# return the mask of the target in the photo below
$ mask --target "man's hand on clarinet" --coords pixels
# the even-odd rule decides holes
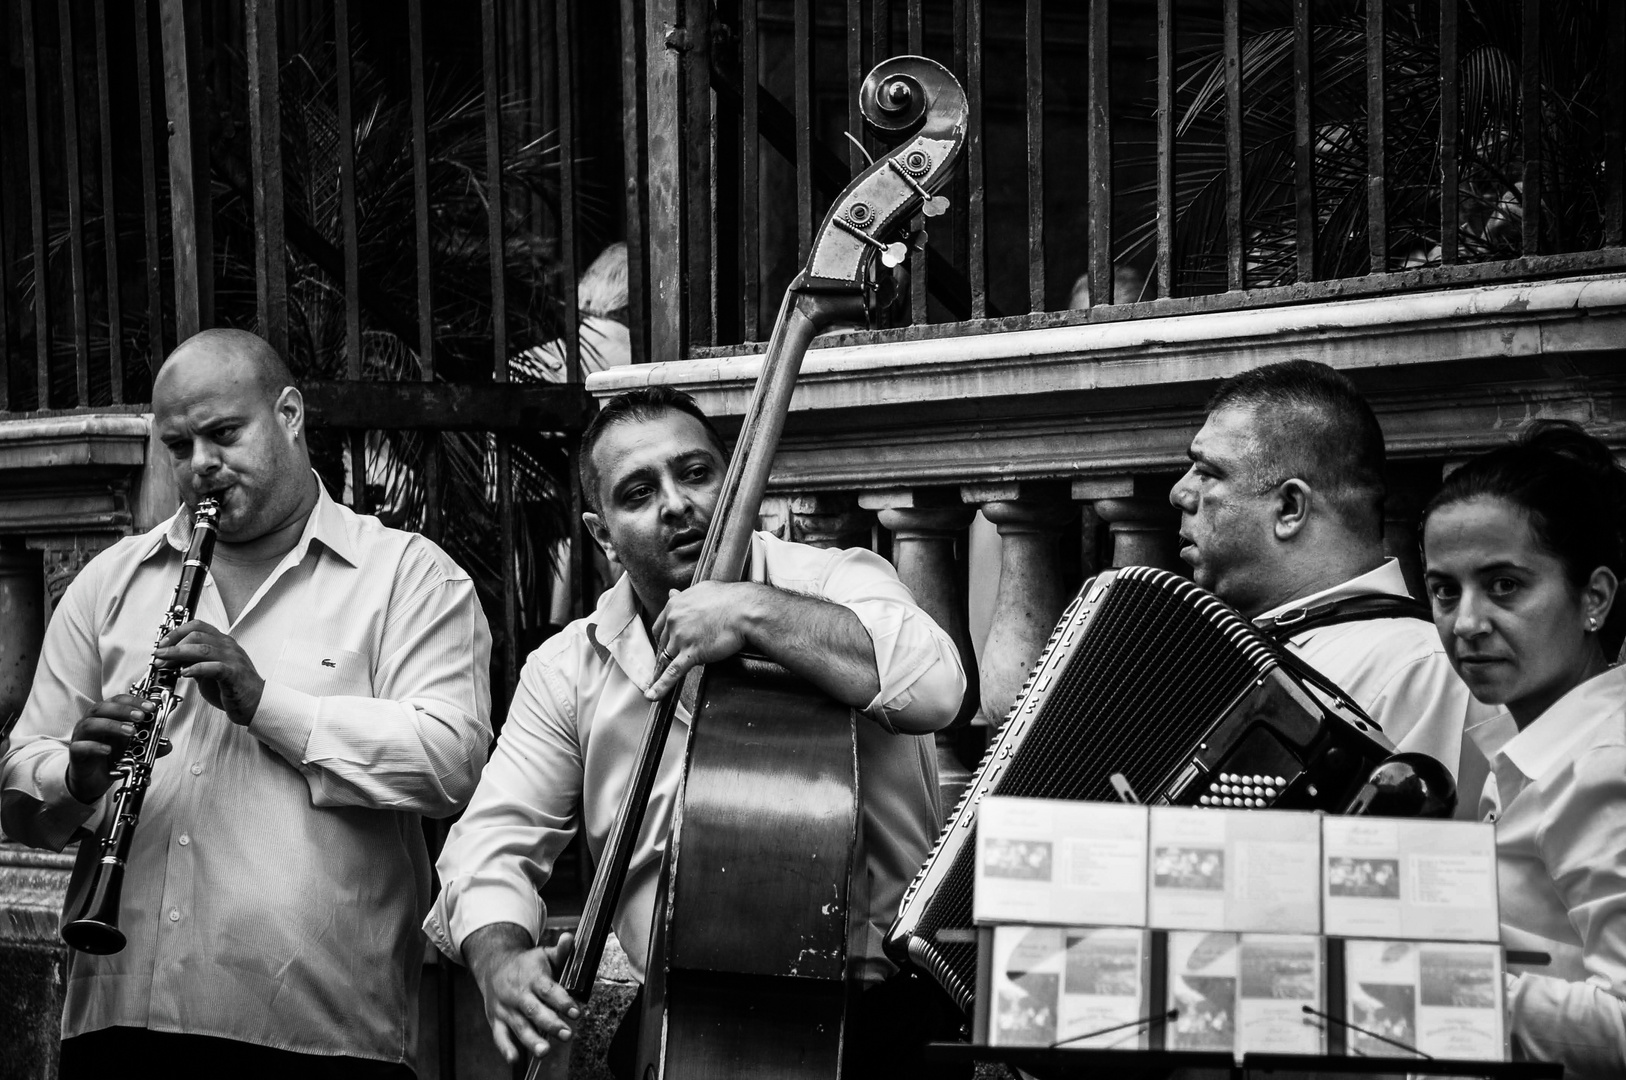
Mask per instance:
[[[121,758],[139,722],[151,719],[152,705],[132,695],[124,694],[95,704],[76,725],[71,736],[66,781],[69,792],[79,803],[95,803],[112,785],[111,770]]]
[[[234,639],[202,620],[193,620],[183,624],[164,636],[153,653],[156,658],[179,667],[181,676],[195,679],[204,698],[210,705],[222,710],[230,721],[239,725],[247,725],[254,717],[263,693],[264,683],[250,658]]]
[[[566,962],[574,940],[567,932],[554,947],[530,947],[528,935],[512,924],[499,924],[478,930],[464,943],[464,953],[480,988],[495,1043],[507,1062],[516,1063],[527,1052],[534,1057],[544,1056],[554,1042],[568,1041],[574,1035],[567,1021],[579,1018],[582,1010],[553,976]]]

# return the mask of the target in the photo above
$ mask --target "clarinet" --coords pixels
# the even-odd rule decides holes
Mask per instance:
[[[178,666],[167,665],[154,657],[144,680],[131,686],[131,694],[154,706],[150,720],[135,722],[135,731],[118,763],[109,774],[122,782],[115,796],[112,827],[101,841],[101,858],[95,863],[91,887],[77,916],[63,925],[60,936],[73,949],[102,956],[117,953],[125,947],[126,937],[117,927],[124,870],[155,761],[171,748],[164,735],[167,723],[183,699],[176,689],[180,677]],[[193,514],[191,538],[175,594],[159,628],[155,642],[194,617],[213,553],[220,509],[217,499],[201,499]]]

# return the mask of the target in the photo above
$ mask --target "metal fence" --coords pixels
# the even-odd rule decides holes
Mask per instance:
[[[831,198],[864,162],[855,91],[872,63],[896,52],[923,53],[949,66],[969,92],[970,132],[949,215],[930,222],[930,245],[910,259],[910,297],[880,339],[981,333],[993,329],[1233,308],[1622,266],[1625,10],[1599,0],[945,0],[629,0],[621,6],[643,37],[639,57],[648,183],[638,227],[647,250],[651,354],[665,359],[764,339],[776,302]]]

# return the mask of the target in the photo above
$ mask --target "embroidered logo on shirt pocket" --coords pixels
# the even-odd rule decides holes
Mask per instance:
[[[363,655],[357,652],[337,648],[317,642],[289,641],[284,646],[273,672],[272,680],[316,696],[372,696],[371,675]]]

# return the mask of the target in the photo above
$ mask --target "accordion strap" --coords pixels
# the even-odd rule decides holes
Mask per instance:
[[[1389,594],[1370,594],[1331,600],[1314,606],[1290,609],[1277,616],[1256,621],[1255,625],[1266,635],[1279,642],[1306,631],[1340,623],[1387,618],[1414,618],[1432,622],[1431,608],[1428,604],[1412,597]]]

